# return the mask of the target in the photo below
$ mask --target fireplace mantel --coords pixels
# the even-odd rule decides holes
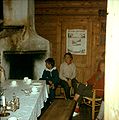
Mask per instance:
[[[34,51],[3,51],[4,56],[5,55],[16,54],[42,54],[43,52],[43,54],[47,52],[46,50],[38,50]]]

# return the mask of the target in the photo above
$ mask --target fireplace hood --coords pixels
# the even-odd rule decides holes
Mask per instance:
[[[0,44],[6,46],[4,49],[7,51],[41,51],[47,51],[47,54],[49,54],[49,41],[46,39],[38,35],[35,30],[34,16],[35,12],[34,7],[34,0],[4,0],[3,2],[3,6],[4,22],[3,24],[5,29],[1,32],[1,36],[4,36],[1,38],[7,38]],[[6,49],[7,47],[7,50]]]
[[[47,59],[50,55],[50,44],[48,40],[38,35],[35,30],[34,13],[35,15],[34,4],[34,0],[3,0],[3,17],[4,15],[3,24],[3,31],[0,32],[0,64],[4,67],[6,74],[6,78],[9,79],[10,77],[10,72],[16,72],[16,70],[18,75],[19,70],[20,68],[20,70],[22,74],[24,70],[25,69],[21,67],[24,66],[22,67],[26,66],[27,64],[28,68],[31,64],[33,65],[29,68],[33,69],[29,72],[33,74],[31,78],[34,79],[38,79],[41,77],[43,69],[45,68],[45,59]],[[20,62],[22,63],[21,64],[22,65],[17,67],[16,66],[20,64],[19,62]],[[14,65],[15,62],[13,61],[17,61],[17,63],[18,64]],[[24,77],[28,75],[26,74],[24,74]],[[13,67],[14,67],[16,68],[10,69]],[[21,59],[21,61],[20,61],[18,60]],[[21,62],[22,61],[24,61],[25,62]],[[27,72],[27,70],[24,71]],[[18,78],[16,77],[15,77],[16,79]],[[16,74],[16,73],[12,73],[15,74]]]

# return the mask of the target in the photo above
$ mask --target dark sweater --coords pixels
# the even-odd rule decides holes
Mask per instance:
[[[49,84],[49,80],[50,82],[51,80],[55,87],[58,85],[59,79],[59,73],[57,69],[55,68],[57,67],[52,68],[51,70],[47,69],[44,70],[42,76],[43,77],[39,79],[46,80],[46,84]]]

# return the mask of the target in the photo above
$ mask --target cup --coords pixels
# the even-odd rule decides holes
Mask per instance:
[[[26,82],[29,78],[28,77],[24,77],[24,82]]]
[[[27,79],[26,82],[26,84],[30,85],[32,81],[31,79]]]
[[[11,117],[9,118],[7,119],[9,120],[19,120],[15,117]]]
[[[13,86],[17,86],[17,82],[16,81],[12,81],[11,84]]]

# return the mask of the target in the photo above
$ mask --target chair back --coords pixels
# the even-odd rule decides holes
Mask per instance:
[[[102,98],[97,98],[96,95],[96,91],[104,91],[101,89],[93,89],[93,94],[92,98],[88,97],[83,97],[83,103],[91,107],[92,107],[92,120],[96,119],[95,118],[95,112],[99,112],[99,109],[96,109],[97,106],[99,108],[101,104],[102,100]]]

